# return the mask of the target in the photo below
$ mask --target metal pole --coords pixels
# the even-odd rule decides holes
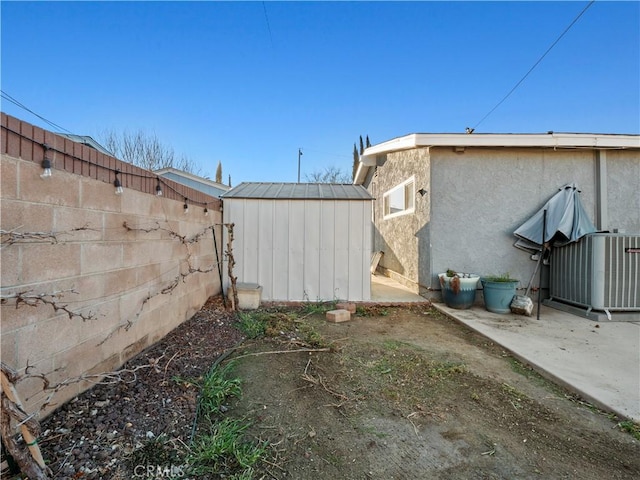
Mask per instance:
[[[214,248],[216,255],[216,259],[217,263],[220,282],[221,292],[224,307],[226,308],[226,300],[224,292],[223,280],[222,269],[218,251],[216,236],[215,229],[215,224],[211,226],[213,237],[214,244]],[[222,223],[221,225],[221,237],[222,235]]]
[[[299,148],[298,153],[298,170],[297,183],[300,183],[300,162],[302,154],[301,148]]]
[[[542,246],[541,244],[542,249],[540,255],[542,255],[542,262],[544,262],[545,244],[546,230],[547,212],[546,208],[543,212],[543,223]],[[539,275],[539,283],[537,303],[537,320],[541,319],[540,318],[541,299],[542,291],[542,272],[543,268],[541,268]]]

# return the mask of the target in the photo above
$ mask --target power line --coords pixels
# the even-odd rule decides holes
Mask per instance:
[[[262,3],[265,18],[271,44],[272,50],[274,46],[273,43],[272,33],[271,31],[269,19],[267,13],[266,5],[264,1]]]
[[[49,125],[56,129],[61,130],[73,135],[73,133],[65,128],[49,120],[30,109],[10,95],[4,91],[0,89],[1,97],[6,100],[12,103],[21,108],[32,114],[48,124]]]
[[[467,132],[471,133],[490,115],[514,92],[554,47],[572,27],[579,19],[595,2],[595,0],[591,0],[588,4],[576,17],[535,63],[528,71],[505,96],[472,128],[467,128]]]

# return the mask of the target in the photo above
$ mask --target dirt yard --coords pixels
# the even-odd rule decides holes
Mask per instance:
[[[327,323],[321,315],[307,319],[311,326],[332,345],[332,352],[276,353],[238,358],[237,372],[243,380],[243,398],[232,407],[234,416],[245,416],[256,421],[251,433],[274,444],[276,455],[267,466],[268,478],[317,479],[563,479],[606,479],[640,478],[640,442],[616,427],[616,422],[539,377],[487,340],[431,309],[383,308],[342,324]],[[261,341],[247,344],[242,354],[283,350],[281,342]]]
[[[42,448],[56,478],[162,478],[136,474],[135,466],[145,462],[179,464],[188,453],[193,434],[198,392],[192,383],[174,380],[202,376],[224,351],[233,350],[221,365],[234,361],[233,373],[242,379],[242,397],[229,401],[225,416],[251,421],[247,439],[269,442],[265,460],[255,467],[254,479],[598,479],[640,479],[640,440],[622,430],[618,420],[597,410],[550,383],[482,337],[428,307],[362,308],[351,321],[339,324],[326,323],[323,313],[307,313],[281,308],[260,312],[270,320],[266,337],[241,343],[235,317],[212,301],[202,311],[162,341],[127,364],[126,369],[143,366],[129,382],[96,386],[56,412],[43,423]],[[143,453],[160,439],[165,457],[145,460]],[[228,471],[217,476],[186,475],[182,469],[175,478],[241,478]]]

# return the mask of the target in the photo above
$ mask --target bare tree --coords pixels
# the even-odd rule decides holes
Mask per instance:
[[[334,166],[330,166],[323,169],[314,171],[309,174],[305,174],[305,179],[311,183],[351,183],[351,177],[346,171]]]
[[[156,134],[149,134],[141,130],[132,133],[128,131],[118,132],[112,130],[104,132],[101,136],[101,141],[107,149],[117,158],[124,161],[152,171],[158,169],[171,167],[199,175],[200,168],[194,161],[184,155],[177,156],[171,146],[162,143]]]

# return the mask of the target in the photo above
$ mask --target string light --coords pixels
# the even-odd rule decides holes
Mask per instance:
[[[124,191],[120,180],[118,176],[118,175],[120,172],[116,170],[115,174],[116,176],[114,182],[115,190],[115,194],[117,195],[121,195],[123,192]]]
[[[94,167],[105,170],[110,172],[114,172],[115,176],[113,183],[116,195],[124,194],[124,190],[121,178],[122,174],[142,179],[156,179],[157,182],[155,191],[157,196],[164,196],[165,192],[162,188],[168,188],[170,192],[176,195],[183,196],[184,192],[179,191],[170,184],[163,181],[161,176],[155,175],[152,176],[140,173],[128,172],[122,172],[115,168],[102,164],[93,162],[89,160],[58,149],[36,140],[4,125],[0,125],[1,129],[40,146],[44,149],[44,158],[41,163],[42,170],[41,178],[46,179],[52,177],[52,160],[47,157],[48,152],[54,152],[69,158],[80,161]],[[208,211],[207,206],[210,202],[194,200],[184,196],[185,201],[184,206],[185,213],[188,213],[189,208],[188,203],[204,206],[204,214],[208,216]]]
[[[43,143],[44,154],[44,158],[41,164],[43,171],[40,176],[43,179],[47,179],[51,177],[52,175],[51,165],[51,161],[47,158],[47,152],[49,149],[48,145],[44,144]]]
[[[49,159],[48,158],[44,158],[41,165],[43,169],[43,171],[40,176],[43,179],[47,179],[51,177],[52,176],[51,163]]]

